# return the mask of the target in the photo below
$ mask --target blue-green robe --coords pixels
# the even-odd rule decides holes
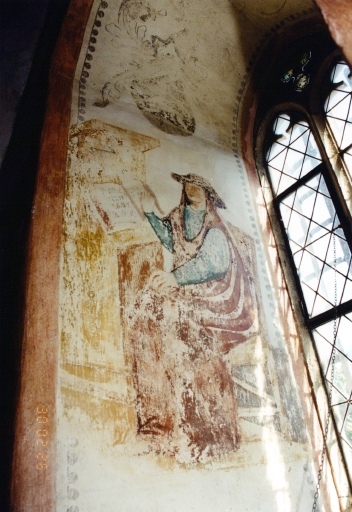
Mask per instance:
[[[201,283],[223,277],[228,270],[230,263],[230,248],[226,237],[223,231],[215,227],[208,230],[201,248],[196,256],[172,271],[179,286]],[[172,254],[173,251],[173,236],[170,221],[161,219],[153,213],[145,213],[147,218],[161,242]],[[190,241],[196,237],[202,228],[205,214],[205,210],[197,211],[186,205],[184,209],[184,228],[186,239]]]

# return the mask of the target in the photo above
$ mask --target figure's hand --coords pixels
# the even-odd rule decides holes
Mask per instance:
[[[173,274],[168,272],[163,271],[155,271],[151,276],[150,281],[150,285],[153,289],[159,293],[170,291],[173,289],[178,288],[178,284]]]
[[[157,207],[155,199],[151,193],[146,190],[142,193],[141,200],[142,207],[144,212],[149,213],[154,212],[154,214],[157,210]]]

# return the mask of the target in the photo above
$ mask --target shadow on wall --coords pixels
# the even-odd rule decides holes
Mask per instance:
[[[0,160],[2,160],[0,183],[0,228],[1,266],[0,270],[1,330],[1,441],[1,491],[0,502],[4,511],[9,510],[9,490],[14,427],[14,419],[18,389],[18,379],[20,363],[24,281],[27,252],[27,242],[38,160],[40,139],[45,108],[50,59],[69,0],[29,0],[25,1],[13,0],[1,0],[0,30],[1,34],[1,106]]]

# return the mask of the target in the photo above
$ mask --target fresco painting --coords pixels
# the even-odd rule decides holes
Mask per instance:
[[[310,341],[299,321],[298,306],[288,295],[283,268],[265,202],[265,184],[256,173],[252,134],[260,87],[258,65],[263,48],[316,18],[312,0],[95,0],[71,0],[52,65],[29,247],[19,410],[15,441],[13,488],[16,511],[71,512],[300,512],[311,510],[319,482],[323,510],[337,510],[342,493],[328,463],[318,474],[324,431],[316,413],[324,393]],[[315,404],[306,370],[311,365],[317,399]],[[339,451],[335,444],[325,461]]]
[[[285,379],[289,370],[284,352],[275,350],[268,343],[254,241],[237,223],[217,189],[225,190],[216,180],[201,175],[202,164],[193,173],[196,158],[203,163],[208,157],[191,154],[192,166],[187,166],[187,153],[180,162],[183,173],[168,171],[161,181],[152,164],[162,165],[163,160],[157,153],[167,154],[163,141],[96,121],[89,121],[72,127],[66,195],[61,301],[61,400],[64,416],[71,422],[74,416],[86,418],[91,428],[103,432],[109,446],[144,446],[144,452],[185,465],[236,462],[236,452],[249,440],[243,424],[268,428],[297,442],[306,441],[300,411],[294,392],[287,396],[287,383],[281,391],[279,383]],[[289,426],[288,409],[295,411],[296,431]]]
[[[176,135],[192,135],[195,130],[195,121],[189,103],[186,98],[182,82],[182,74],[186,71],[187,63],[187,58],[181,54],[176,45],[178,34],[171,33],[164,39],[151,31],[155,21],[161,17],[168,16],[168,11],[164,9],[157,10],[148,2],[128,0],[122,2],[118,10],[117,23],[112,22],[106,25],[106,31],[114,37],[114,41],[129,45],[133,58],[128,69],[121,71],[106,82],[102,88],[102,101],[95,102],[96,106],[105,107],[111,102],[117,101],[124,90],[129,87],[131,95],[139,109],[148,120],[158,128],[168,133]],[[148,62],[149,76],[138,73],[138,62],[141,56]],[[165,74],[163,68],[165,59],[176,71],[173,78]],[[184,6],[178,5],[179,14],[183,15]],[[164,3],[166,7],[175,9],[175,5]],[[207,76],[204,68],[202,79]],[[179,29],[180,33],[185,29]],[[191,60],[188,64],[190,69]]]
[[[207,21],[207,29],[195,21],[203,8],[197,3],[170,1],[160,4],[126,0],[106,5],[99,21],[99,1],[93,10],[76,75],[67,164],[60,285],[60,367],[57,399],[59,460],[57,478],[58,493],[70,512],[73,506],[86,512],[101,510],[131,512],[230,510],[239,491],[234,482],[246,483],[250,472],[268,498],[264,510],[273,511],[276,497],[269,479],[280,478],[279,486],[297,485],[297,475],[309,457],[306,429],[280,321],[265,299],[272,290],[263,264],[259,264],[260,247],[253,206],[246,191],[249,183],[235,171],[230,149],[232,95],[224,78],[232,78],[235,63],[230,61],[227,35],[234,28],[224,21],[232,8],[229,2],[215,2],[210,8],[225,23],[223,32]],[[246,494],[247,509],[260,510],[259,495]],[[216,49],[201,53],[200,43],[216,41]],[[98,490],[99,504],[89,498],[91,487]],[[289,475],[285,468],[287,461],[294,470]],[[203,491],[205,473],[210,488]],[[214,506],[207,505],[211,494]],[[74,451],[78,457],[66,458]]]
[[[199,135],[217,140],[220,144],[231,145],[231,134],[232,110],[235,99],[235,91],[229,91],[227,86],[236,76],[235,61],[242,57],[236,53],[232,18],[234,9],[230,1],[211,2],[207,0],[206,5],[199,5],[195,2],[167,0],[154,2],[134,0],[112,0],[108,2],[97,2],[92,12],[91,27],[86,35],[87,45],[78,65],[79,79],[74,115],[75,122],[96,118],[109,118],[122,125],[139,131],[136,125],[143,126],[154,135],[156,130],[172,135],[188,138]],[[219,104],[216,100],[215,89],[222,100]],[[122,115],[123,111],[129,111],[129,119]]]

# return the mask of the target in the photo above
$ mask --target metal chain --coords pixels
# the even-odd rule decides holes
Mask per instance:
[[[332,409],[332,399],[333,385],[335,366],[335,361],[336,353],[335,348],[337,333],[337,287],[336,264],[336,243],[335,232],[333,232],[333,247],[334,269],[334,306],[335,310],[334,313],[333,336],[333,344],[331,360],[331,375],[328,398],[328,409],[324,433],[323,438],[323,447],[320,462],[318,476],[318,480],[316,486],[316,491],[314,495],[314,500],[312,510],[312,512],[316,512],[317,508],[317,501],[319,496],[320,486],[322,475],[327,446],[327,439],[328,431]]]

